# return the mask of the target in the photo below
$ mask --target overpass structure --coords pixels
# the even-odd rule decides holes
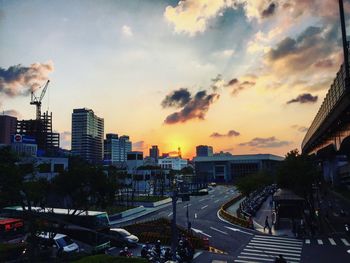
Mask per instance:
[[[323,158],[337,154],[345,154],[350,157],[350,84],[349,77],[350,73],[349,66],[349,59],[350,45],[346,38],[346,31],[343,6],[343,0],[339,0],[339,5],[341,25],[343,44],[344,63],[341,66],[327,94],[304,138],[301,147],[304,154],[315,154],[320,157]]]

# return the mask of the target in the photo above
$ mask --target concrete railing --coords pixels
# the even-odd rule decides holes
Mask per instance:
[[[219,211],[220,216],[224,217],[223,218],[231,223],[242,226],[248,228],[253,228],[252,222],[249,221],[249,220],[237,217],[233,215],[226,211],[226,209],[234,204],[244,197],[242,194],[239,195],[233,198],[226,203],[222,205]]]
[[[137,213],[141,212],[145,210],[145,208],[144,206],[140,206],[135,208],[134,208],[118,213],[114,214],[109,216],[109,220],[111,221],[123,218]]]

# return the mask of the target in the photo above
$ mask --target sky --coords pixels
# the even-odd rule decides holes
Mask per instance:
[[[162,153],[174,151],[181,147],[182,155],[187,158],[194,156],[196,145],[212,145],[215,152],[223,151],[238,154],[270,153],[283,156],[292,149],[299,149],[306,132],[317,112],[343,60],[342,53],[338,1],[334,0],[168,0],[91,1],[87,0],[54,1],[50,0],[0,0],[0,112],[22,119],[35,119],[35,106],[29,104],[32,90],[38,97],[46,80],[50,78],[50,84],[43,100],[42,111],[48,110],[53,113],[53,129],[61,134],[61,147],[70,149],[71,117],[73,109],[86,107],[93,110],[97,116],[104,118],[105,133],[129,134],[134,150],[142,150],[147,156],[150,145],[157,145]],[[350,1],[344,0],[346,17],[350,17]]]

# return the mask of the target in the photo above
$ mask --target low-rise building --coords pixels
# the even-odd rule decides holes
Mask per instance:
[[[260,154],[242,155],[220,154],[216,154],[212,156],[195,157],[194,159],[196,176],[201,178],[206,181],[225,182],[230,182],[234,181],[237,177],[252,174],[264,170],[269,171],[273,173],[276,169],[279,163],[285,159],[282,157],[270,154]]]
[[[161,168],[165,169],[180,170],[188,166],[188,161],[179,157],[164,157],[166,158],[161,158],[158,160],[158,164]]]

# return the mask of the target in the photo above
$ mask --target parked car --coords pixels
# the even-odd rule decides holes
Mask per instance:
[[[133,235],[126,230],[122,228],[111,228],[109,233],[111,238],[110,240],[112,246],[122,247],[127,246],[137,246],[139,239],[137,236]]]
[[[210,186],[215,187],[217,186],[216,182],[213,182],[209,183]]]
[[[72,239],[66,235],[57,233],[58,234],[55,234],[53,238],[50,238],[50,237],[49,233],[45,232],[44,232],[37,236],[42,244],[43,245],[50,247],[56,247],[59,254],[60,253],[70,253],[79,252],[80,250],[79,246]]]

